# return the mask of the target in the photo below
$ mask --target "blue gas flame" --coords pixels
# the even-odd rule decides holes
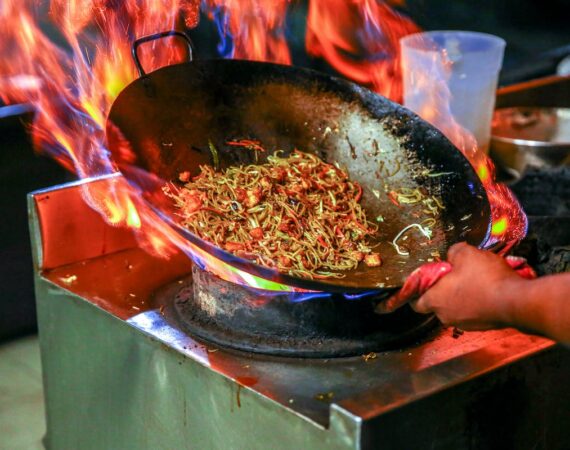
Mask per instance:
[[[234,43],[234,38],[229,29],[229,12],[220,7],[211,9],[204,1],[204,10],[209,12],[209,14],[215,24],[218,34],[220,40],[217,46],[217,50],[220,56],[224,58],[230,59],[234,57],[234,52],[235,48]]]

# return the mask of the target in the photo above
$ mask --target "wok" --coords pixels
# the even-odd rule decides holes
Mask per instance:
[[[128,181],[140,188],[145,199],[177,232],[193,244],[237,268],[266,279],[306,289],[343,293],[375,290],[385,294],[395,291],[413,270],[439,253],[443,259],[450,245],[460,241],[483,247],[490,232],[490,208],[485,190],[468,161],[439,131],[405,108],[353,83],[308,69],[242,60],[194,60],[161,68],[151,73],[145,73],[138,59],[137,50],[142,43],[166,36],[178,36],[187,40],[192,55],[191,43],[184,33],[171,31],[138,39],[133,46],[133,53],[141,76],[122,91],[112,106],[107,121],[107,140],[113,158]],[[351,179],[360,183],[364,190],[362,203],[370,220],[382,215],[377,242],[383,261],[381,267],[369,267],[362,263],[354,270],[346,271],[344,278],[311,280],[292,276],[233,255],[205,241],[178,225],[170,200],[163,195],[161,188],[167,181],[177,180],[180,172],[189,171],[194,176],[203,164],[216,165],[221,169],[234,165],[265,162],[265,155],[279,148],[288,153],[296,148],[317,155],[325,161],[338,163],[347,170]],[[424,205],[394,205],[387,193],[404,187],[422,189],[426,196],[436,196],[444,206],[429,242],[412,228],[405,243],[410,255],[400,256],[390,242],[407,225],[423,220]],[[259,139],[268,151],[264,154],[226,145],[228,139]],[[209,149],[209,140],[218,148],[215,155]]]

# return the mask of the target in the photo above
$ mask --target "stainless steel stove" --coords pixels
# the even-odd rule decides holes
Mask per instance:
[[[131,231],[107,225],[82,199],[82,187],[114,182],[112,176],[55,187],[29,195],[30,222],[36,272],[36,292],[47,414],[46,446],[50,449],[176,449],[249,449],[490,448],[504,444],[521,448],[570,448],[567,377],[570,366],[569,353],[547,339],[511,330],[459,333],[439,327],[395,350],[338,358],[305,358],[270,356],[229,350],[195,339],[167,316],[172,301],[167,292],[188,281],[193,266],[182,253],[163,261],[140,250]]]

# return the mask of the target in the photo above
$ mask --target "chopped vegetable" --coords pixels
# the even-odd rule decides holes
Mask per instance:
[[[242,140],[227,141],[226,144],[228,145],[248,148],[249,149],[258,151],[263,152],[265,152],[265,150],[261,145],[260,141],[254,140],[244,139],[240,139]]]
[[[380,266],[382,262],[380,256],[380,254],[376,253],[371,253],[364,256],[364,263],[370,267],[376,267]]]
[[[179,174],[179,179],[180,181],[185,183],[189,181],[190,179],[190,172],[188,171],[184,171]]]

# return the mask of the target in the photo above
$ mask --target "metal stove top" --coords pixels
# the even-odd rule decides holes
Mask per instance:
[[[31,228],[37,271],[36,282],[40,335],[47,401],[48,431],[46,442],[49,448],[64,448],[81,441],[88,448],[116,448],[117,443],[142,448],[292,448],[370,448],[394,428],[390,418],[409,410],[409,425],[398,427],[398,443],[431,439],[436,449],[440,443],[471,442],[466,423],[479,423],[469,411],[480,395],[471,395],[472,389],[501,396],[503,385],[513,378],[506,373],[522,373],[523,387],[534,381],[524,375],[525,362],[548,356],[555,348],[553,341],[508,329],[484,332],[467,332],[458,336],[450,329],[438,328],[419,341],[398,350],[347,358],[315,359],[264,356],[230,351],[197,341],[164,318],[165,307],[154,294],[164,285],[175,283],[189,275],[192,266],[184,255],[178,254],[167,260],[157,259],[139,249],[129,231],[110,227],[82,201],[81,190],[82,183],[112,183],[112,176],[37,192],[30,196]],[[449,428],[446,432],[441,425],[418,428],[418,424],[436,424],[437,410],[450,410],[440,417]],[[430,403],[434,416],[429,418],[412,410]],[[456,401],[448,402],[440,396],[456,396]],[[418,429],[413,435],[406,431],[411,426]],[[79,405],[86,412],[74,413]],[[449,435],[442,441],[437,435]],[[194,439],[200,446],[188,444]]]

